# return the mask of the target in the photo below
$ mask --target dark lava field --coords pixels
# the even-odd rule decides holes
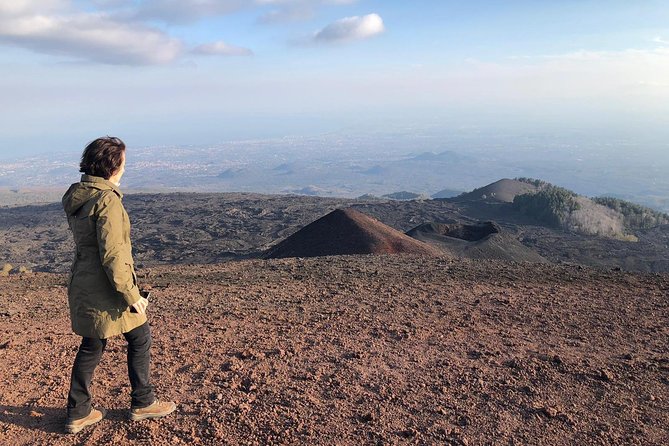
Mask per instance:
[[[403,233],[427,222],[471,224],[492,220],[502,228],[506,237],[512,238],[550,262],[579,264],[604,268],[620,268],[627,271],[660,272],[669,270],[669,226],[636,231],[638,243],[577,234],[541,226],[510,211],[508,203],[448,200],[396,201],[339,199],[289,195],[267,195],[234,193],[204,194],[176,193],[172,194],[128,195],[123,199],[133,224],[132,233],[135,260],[140,268],[164,264],[212,264],[230,260],[261,257],[269,248],[313,221],[338,208],[351,207]],[[58,204],[0,208],[0,263],[6,262],[44,272],[66,272],[71,262],[73,247],[62,207]]]

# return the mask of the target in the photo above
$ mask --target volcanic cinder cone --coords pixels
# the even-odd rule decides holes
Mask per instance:
[[[313,222],[287,238],[268,251],[264,258],[311,257],[334,255],[375,254],[407,254],[437,256],[442,254],[437,249],[410,237],[366,215],[352,209],[338,209]]]

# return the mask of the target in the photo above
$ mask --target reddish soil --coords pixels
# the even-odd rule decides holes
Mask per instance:
[[[310,259],[250,260],[203,266],[163,266],[140,271],[143,283],[154,286],[149,318],[153,328],[153,374],[159,397],[179,402],[178,412],[163,420],[127,421],[129,398],[123,337],[112,338],[94,380],[95,403],[110,410],[107,419],[75,435],[62,434],[69,374],[79,339],[70,332],[63,275],[43,273],[0,278],[0,443],[4,445],[126,445],[233,444],[250,445],[295,444],[322,445],[494,444],[513,445],[669,445],[669,275],[644,275],[567,266],[458,261],[406,256],[343,256]]]
[[[396,254],[439,255],[440,251],[427,244],[412,238],[375,219],[348,207],[347,209],[337,209],[309,224],[275,246],[266,254],[264,258],[312,257],[334,255],[372,254]]]

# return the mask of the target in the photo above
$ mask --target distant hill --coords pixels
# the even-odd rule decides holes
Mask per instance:
[[[564,188],[554,185],[542,180],[527,178],[518,178],[514,179],[503,179],[453,198],[455,202],[511,204],[509,211],[524,215],[539,224],[554,228],[559,228],[587,235],[594,235],[636,242],[637,238],[633,233],[635,229],[646,229],[669,223],[669,216],[645,207],[614,198],[599,198],[591,199]]]
[[[543,263],[548,261],[531,249],[525,246],[512,236],[504,231],[500,226],[493,222],[483,222],[476,224],[444,224],[431,222],[422,224],[410,230],[406,234],[416,239],[430,244],[456,257],[461,258]]]
[[[455,152],[451,151],[444,151],[439,153],[429,152],[423,152],[414,156],[409,159],[415,161],[426,161],[457,162],[470,159],[469,157],[461,155]]]
[[[357,200],[374,201],[385,201],[385,199],[372,194],[365,194],[356,198]]]
[[[480,188],[475,189],[471,192],[462,194],[458,196],[458,200],[479,200],[503,202],[509,203],[513,202],[516,196],[526,194],[537,192],[540,187],[523,181],[508,179],[502,179]]]
[[[291,164],[287,163],[283,163],[271,169],[278,175],[289,175],[294,173],[294,166]]]
[[[536,192],[517,195],[513,201],[513,207],[516,211],[532,217],[538,222],[555,227],[560,227],[578,233],[608,237],[631,241],[637,241],[636,237],[631,233],[632,227],[626,225],[626,218],[619,209],[629,210],[631,216],[632,209],[638,209],[630,203],[623,207],[622,200],[616,200],[602,201],[611,205],[606,206],[586,197],[579,195],[572,191],[539,180],[523,179],[521,180],[538,188]]]
[[[245,173],[245,169],[239,168],[229,168],[217,174],[217,178],[222,179],[232,179],[244,174]]]
[[[612,209],[620,213],[623,217],[623,222],[626,228],[633,229],[646,229],[662,225],[669,224],[669,215],[635,203],[616,198],[608,197],[597,197],[592,199],[596,203]]]
[[[438,250],[424,243],[414,239],[358,211],[349,208],[335,210],[306,226],[268,250],[264,258],[312,257],[334,255],[371,254],[410,254],[436,256],[440,254]]]
[[[300,195],[316,196],[321,195],[328,193],[327,192],[327,191],[323,189],[316,186],[311,185],[298,189],[293,189],[288,192]]]
[[[431,198],[436,199],[451,198],[456,197],[464,193],[460,190],[450,189],[443,189],[431,195]]]
[[[387,171],[386,169],[379,165],[375,165],[375,166],[369,168],[361,172],[362,173],[366,175],[381,175],[386,173]]]
[[[514,215],[525,217],[527,222],[531,221],[544,226],[587,235],[593,235],[627,241],[638,241],[634,232],[639,229],[648,229],[661,225],[669,224],[669,216],[646,207],[614,198],[601,197],[592,199],[578,194],[572,191],[541,180],[530,178],[516,178],[514,179],[503,179],[447,200],[467,206],[471,210],[477,209],[478,218],[508,219]],[[487,218],[486,206],[495,211]]]
[[[423,194],[420,194],[407,191],[399,191],[401,192],[396,192],[388,194],[383,195],[382,197],[394,200],[417,200],[426,199],[430,198]]]
[[[583,203],[579,200],[579,196],[575,192],[556,186],[544,183],[537,190],[530,193],[520,194],[513,198],[513,208],[518,211],[533,218],[538,222],[551,226],[557,227],[566,225],[568,219],[572,214],[581,209]]]

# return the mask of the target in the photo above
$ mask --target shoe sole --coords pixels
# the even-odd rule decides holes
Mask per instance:
[[[168,415],[172,413],[176,410],[176,405],[173,407],[168,411],[157,413],[135,414],[131,412],[130,415],[130,420],[133,421],[140,421],[145,419],[160,418]]]
[[[101,411],[101,416],[97,419],[90,420],[80,425],[74,426],[66,423],[65,429],[66,433],[73,434],[77,433],[87,427],[97,423],[104,419],[106,412],[104,409],[97,409]]]

